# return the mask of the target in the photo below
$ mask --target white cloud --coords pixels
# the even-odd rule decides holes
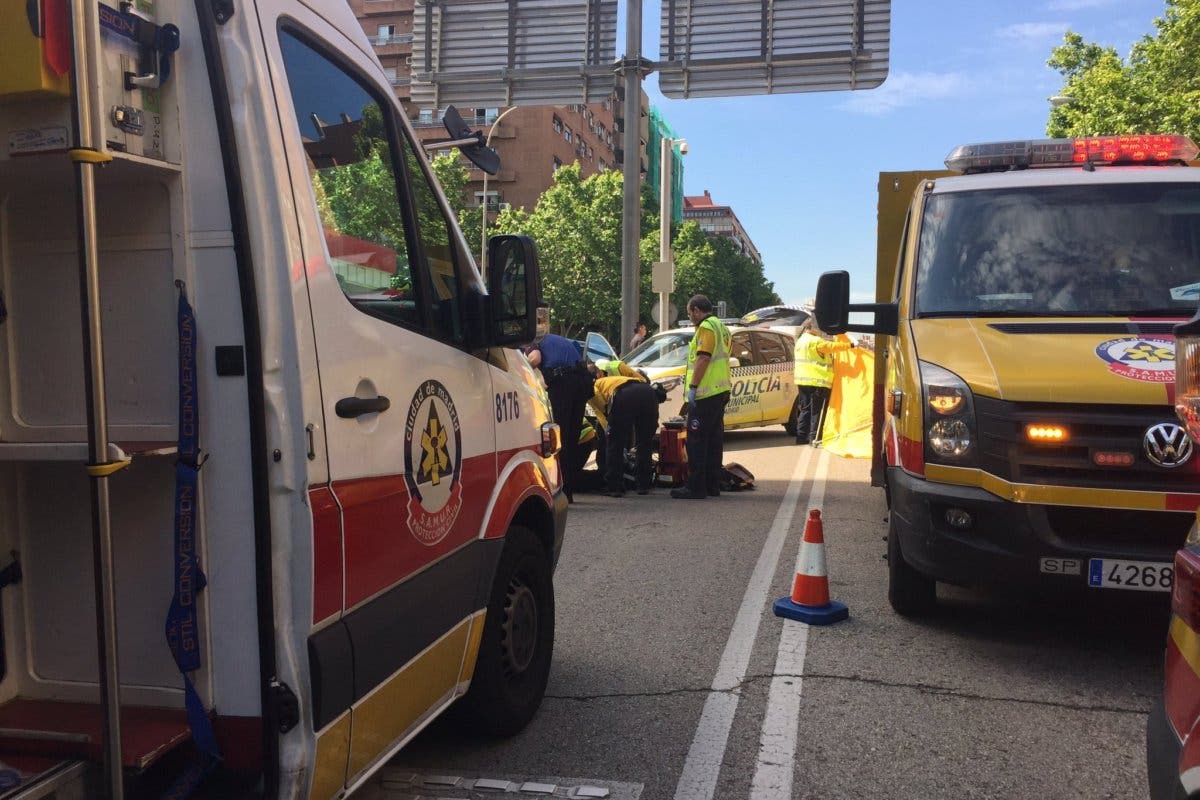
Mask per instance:
[[[1075,11],[1099,8],[1112,6],[1116,4],[1116,0],[1052,0],[1048,5],[1049,10],[1062,11]]]
[[[1068,22],[1044,22],[1040,23],[1022,23],[1006,26],[998,31],[998,36],[1005,39],[1040,40],[1060,37],[1070,27]]]
[[[901,72],[891,74],[879,88],[851,93],[841,107],[844,111],[870,115],[883,115],[901,108],[917,105],[924,102],[953,96],[961,92],[967,85],[965,77],[959,73],[914,73]]]

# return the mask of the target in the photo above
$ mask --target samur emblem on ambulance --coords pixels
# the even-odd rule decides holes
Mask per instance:
[[[461,473],[462,461],[460,422],[453,400],[445,386],[436,380],[426,380],[415,392],[408,411],[405,430],[405,477],[409,493],[407,508],[409,529],[417,540],[428,546],[436,545],[446,537],[454,524],[463,506]]]
[[[1125,378],[1149,383],[1172,383],[1175,379],[1175,339],[1159,336],[1127,337],[1107,340],[1096,347],[1096,355],[1106,363],[1110,371]]]

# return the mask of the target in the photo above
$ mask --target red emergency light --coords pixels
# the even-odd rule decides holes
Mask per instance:
[[[947,168],[967,173],[1038,167],[1067,166],[1085,163],[1117,165],[1132,164],[1183,164],[1196,158],[1200,151],[1188,136],[1152,134],[1090,137],[1000,142],[966,145],[955,148],[945,160]]]

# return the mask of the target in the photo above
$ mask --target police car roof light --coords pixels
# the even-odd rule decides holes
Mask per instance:
[[[1196,159],[1200,151],[1189,137],[1181,135],[1130,135],[1013,141],[963,145],[954,149],[945,160],[946,168],[968,173],[1039,167],[1068,166],[1076,164],[1158,164],[1185,163]]]

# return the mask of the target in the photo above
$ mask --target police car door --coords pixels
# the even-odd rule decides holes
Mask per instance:
[[[790,416],[797,392],[795,387],[792,343],[782,334],[765,331],[756,331],[751,335],[759,359],[764,371],[759,382],[763,420],[769,423],[786,422]]]
[[[323,769],[320,753],[341,753],[346,762],[338,787],[356,783],[433,712],[451,701],[459,684],[471,614],[480,606],[481,549],[475,545],[496,474],[494,417],[489,366],[463,349],[465,287],[456,236],[424,159],[405,125],[382,69],[322,17],[293,1],[259,0],[258,8],[280,113],[280,124],[305,251],[305,269],[317,350],[331,485],[342,515],[343,600],[341,621],[310,638],[318,761],[314,789]],[[347,5],[327,5],[322,12],[345,29],[358,25]]]
[[[731,361],[731,391],[730,402],[726,411],[727,424],[742,426],[752,425],[763,420],[762,401],[759,391],[759,382],[762,372],[752,345],[750,331],[737,331],[732,334],[731,357],[737,359],[738,366],[733,367]]]

